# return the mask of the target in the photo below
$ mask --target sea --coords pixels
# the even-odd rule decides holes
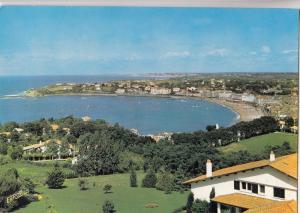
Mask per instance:
[[[121,96],[51,96],[36,98],[26,98],[19,95],[28,89],[42,87],[47,85],[67,82],[69,83],[106,82],[112,80],[139,79],[146,78],[140,76],[106,75],[98,76],[0,76],[0,123],[5,123],[10,121],[23,122],[38,120],[42,118],[60,118],[72,115],[78,117],[88,116],[94,119],[101,119],[105,120],[111,124],[119,123],[123,127],[137,129],[141,135],[156,134],[163,132],[190,132],[205,129],[207,125],[218,124],[224,127],[229,126],[237,122],[237,114],[228,108],[208,101],[184,98],[168,98]]]

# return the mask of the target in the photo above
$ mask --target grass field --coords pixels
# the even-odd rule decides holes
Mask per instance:
[[[42,200],[30,204],[24,208],[14,211],[20,213],[39,213],[48,212],[49,206],[53,206],[54,210],[59,213],[102,213],[102,205],[106,200],[110,200],[114,202],[117,212],[124,213],[146,213],[150,212],[161,213],[170,213],[175,209],[184,205],[186,202],[188,191],[183,194],[177,192],[173,192],[170,194],[165,194],[164,192],[154,189],[150,189],[139,187],[133,188],[129,186],[129,174],[116,174],[112,175],[91,177],[88,178],[90,188],[85,191],[80,191],[78,185],[78,179],[70,179],[65,181],[65,188],[61,189],[49,189],[43,185],[36,189],[43,196]],[[105,184],[112,184],[112,193],[104,194],[102,189]],[[147,208],[144,206],[150,203],[154,203],[158,204],[158,208]],[[140,181],[144,175],[141,171],[138,175],[138,180]],[[96,186],[93,186],[94,181]]]
[[[43,166],[38,163],[32,163],[24,161],[12,161],[7,164],[1,165],[0,168],[0,173],[3,172],[4,172],[10,168],[16,168],[21,177],[28,177],[38,184],[44,183],[45,180],[47,176],[47,172],[51,170],[53,167],[53,162],[49,163],[43,163]],[[64,172],[70,172],[71,170],[72,169],[63,168]]]
[[[274,146],[278,145],[282,145],[284,141],[285,141],[289,142],[293,150],[297,151],[297,144],[298,138],[297,140],[298,135],[289,133],[275,132],[277,133],[272,133],[255,137],[248,139],[243,140],[238,143],[234,143],[227,146],[221,147],[220,150],[221,151],[225,153],[234,152],[242,150],[246,150],[253,154],[258,154],[262,152],[266,146],[270,145]]]

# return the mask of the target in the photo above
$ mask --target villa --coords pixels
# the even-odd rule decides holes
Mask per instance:
[[[214,202],[217,204],[217,213],[228,211],[236,213],[245,212],[245,213],[258,212],[262,213],[281,212],[289,213],[290,212],[297,212],[297,153],[276,158],[273,152],[270,153],[270,159],[257,161],[230,167],[214,171],[212,171],[212,163],[209,159],[206,164],[206,174],[184,182],[184,184],[190,184],[195,199],[204,200]],[[213,188],[215,191],[215,195],[212,199],[210,196]]]
[[[56,143],[59,147],[61,146],[62,142],[60,140],[56,140],[52,139],[53,140],[48,140],[44,142],[40,141],[39,143],[30,145],[25,147],[23,147],[23,152],[26,153],[39,152],[43,153],[46,152],[48,145],[52,142]],[[69,145],[69,150],[68,148],[69,155],[72,155],[74,151],[74,147],[70,144]]]

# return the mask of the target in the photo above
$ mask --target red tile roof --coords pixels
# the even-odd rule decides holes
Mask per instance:
[[[209,178],[217,177],[221,176],[235,173],[249,170],[258,168],[267,167],[267,166],[271,167],[296,179],[297,179],[297,154],[291,154],[289,155],[283,156],[278,158],[274,161],[266,160],[262,160],[234,166],[214,171],[212,174],[212,176],[208,177],[206,175],[202,175],[184,182],[184,184],[189,184],[205,180]]]

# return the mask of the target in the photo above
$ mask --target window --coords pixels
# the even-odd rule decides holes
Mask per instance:
[[[240,190],[240,182],[238,181],[234,181],[234,189],[236,190]]]
[[[252,193],[258,194],[258,184],[252,184]]]
[[[274,197],[281,198],[285,198],[285,190],[282,188],[275,187],[273,188],[274,190]]]
[[[250,191],[252,190],[252,186],[251,183],[247,183],[247,190],[251,190]]]
[[[264,185],[260,185],[260,193],[265,193],[265,186]]]
[[[242,182],[242,189],[246,189],[246,184],[247,186],[246,182]]]

